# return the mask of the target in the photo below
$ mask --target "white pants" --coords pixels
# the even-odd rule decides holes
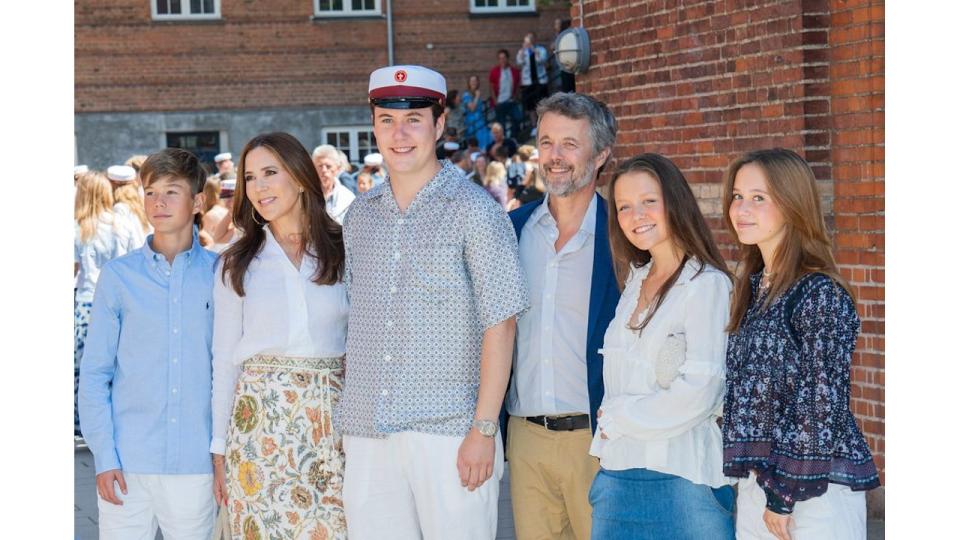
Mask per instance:
[[[795,503],[789,530],[792,540],[862,540],[866,538],[866,507],[865,492],[861,491],[854,492],[847,486],[830,483],[827,490],[823,495]],[[776,540],[766,527],[763,520],[763,514],[766,507],[766,497],[762,488],[757,483],[755,474],[751,472],[748,478],[740,479],[738,483],[736,532],[737,540]]]
[[[209,540],[213,531],[216,508],[212,492],[213,474],[177,475],[134,474],[124,472],[127,494],[122,493],[118,484],[114,482],[114,490],[118,498],[123,501],[123,505],[116,505],[102,499],[98,492],[99,526],[100,540],[155,540],[158,524],[165,540]]]
[[[472,492],[462,486],[456,465],[458,450],[464,438],[411,432],[405,432],[390,435],[384,439],[344,436],[345,469],[343,495],[349,540],[454,540],[459,539],[494,540],[497,529],[499,486],[504,464],[501,444],[497,435],[493,476]]]

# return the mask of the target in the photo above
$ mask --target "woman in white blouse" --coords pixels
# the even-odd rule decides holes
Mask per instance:
[[[233,221],[244,235],[223,253],[214,287],[213,384],[213,438],[211,445],[215,469],[215,497],[220,504],[228,504],[234,537],[346,539],[346,527],[341,500],[343,457],[339,435],[331,429],[331,414],[342,387],[348,304],[343,278],[344,256],[341,227],[328,216],[317,173],[305,148],[286,132],[255,136],[245,147],[241,155]]]
[[[734,539],[734,491],[722,472],[722,443],[717,421],[723,403],[726,335],[732,281],[694,197],[680,170],[667,157],[646,153],[620,165],[611,182],[609,236],[616,274],[623,290],[615,315],[606,332],[603,349],[605,394],[598,415],[598,428],[589,453],[599,458],[601,467],[589,492],[593,511],[592,537],[596,539]]]

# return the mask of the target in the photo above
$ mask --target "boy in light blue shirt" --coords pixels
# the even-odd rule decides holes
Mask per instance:
[[[206,174],[195,155],[182,149],[168,148],[148,157],[141,169],[146,214],[155,231],[141,248],[104,265],[94,297],[87,340],[80,368],[79,407],[81,427],[96,462],[100,539],[154,538],[158,525],[167,540],[190,539],[207,540],[212,534],[216,508],[212,494],[212,466],[209,451],[211,432],[211,375],[212,289],[216,255],[200,247],[193,219],[201,211]]]

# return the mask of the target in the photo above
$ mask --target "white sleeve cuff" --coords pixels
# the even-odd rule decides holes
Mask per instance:
[[[214,454],[225,455],[225,440],[222,438],[216,438],[212,438],[210,448],[210,452]]]

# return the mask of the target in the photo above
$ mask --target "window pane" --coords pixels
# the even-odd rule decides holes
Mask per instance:
[[[157,12],[159,14],[169,14],[168,0],[156,0]]]
[[[181,5],[181,0],[170,0],[170,14],[182,14]]]
[[[203,0],[203,13],[210,14],[215,13],[214,4],[214,0]]]
[[[343,1],[341,0],[333,0],[333,10],[338,11],[343,11]]]
[[[366,6],[364,6],[366,10],[374,10],[375,8],[375,0],[367,0],[364,2]]]
[[[351,5],[352,10],[357,11],[362,10],[363,8],[363,0],[352,0]]]
[[[326,144],[328,144],[336,146],[336,138],[337,134],[332,132],[328,132],[326,136]]]
[[[197,14],[202,13],[201,8],[201,0],[190,0],[190,14]]]

